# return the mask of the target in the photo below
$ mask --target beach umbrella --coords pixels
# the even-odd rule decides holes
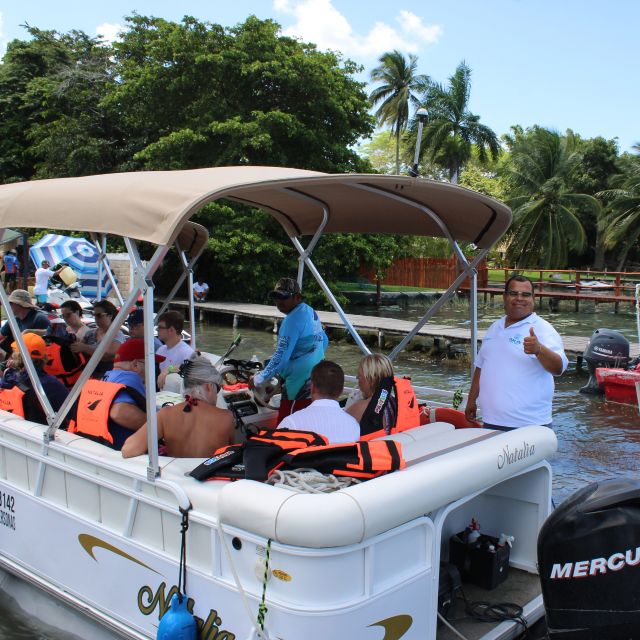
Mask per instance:
[[[63,262],[76,272],[82,294],[89,299],[97,297],[98,279],[99,251],[92,243],[83,238],[65,236],[53,234],[48,234],[43,237],[30,248],[30,256],[37,268],[41,266],[42,261],[47,260],[52,267],[58,263]],[[104,267],[102,271],[102,282],[101,293],[105,297],[112,288]]]

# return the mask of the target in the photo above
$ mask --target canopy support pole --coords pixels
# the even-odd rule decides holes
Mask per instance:
[[[143,299],[144,326],[145,366],[146,408],[147,419],[148,453],[147,480],[153,481],[160,476],[157,430],[157,418],[155,380],[155,355],[153,330],[154,326],[154,285],[152,279],[143,267],[136,245],[131,239],[125,237],[125,242],[134,267],[134,288],[142,291]]]
[[[467,276],[472,274],[481,260],[487,255],[489,249],[482,249],[477,257],[469,264],[465,257],[463,263],[465,266],[462,271],[449,287],[416,324],[413,328],[393,350],[389,355],[390,360],[394,360],[397,355],[443,305],[451,299],[457,289]]]
[[[62,423],[80,394],[82,388],[91,375],[127,317],[130,309],[134,304],[143,287],[147,288],[145,279],[151,279],[168,250],[167,246],[158,246],[145,271],[144,275],[136,278],[134,273],[134,283],[130,292],[100,343],[86,365],[57,414],[54,421],[48,429],[46,436],[50,440]],[[147,390],[147,398],[151,395],[155,404],[155,385]],[[125,237],[125,243],[129,242],[133,245],[129,239]],[[145,322],[149,321],[145,315]],[[140,280],[142,285],[137,285]]]
[[[345,326],[362,352],[366,355],[371,353],[349,320],[344,311],[309,257],[305,257],[304,262],[320,286],[322,290],[333,307],[340,317]],[[295,236],[290,239],[302,257],[305,251],[298,239]]]
[[[302,291],[305,260],[310,257],[322,234],[329,219],[329,211],[327,206],[321,201],[306,195],[290,189],[283,190],[300,199],[310,201],[318,205],[322,208],[323,218],[318,228],[304,251],[300,255],[298,259],[298,267],[297,282]]]
[[[477,309],[477,269],[473,269],[470,279],[470,288],[469,293],[470,297],[469,301],[470,311],[470,323],[471,327],[470,344],[470,375],[473,376],[475,365],[475,359],[477,354],[478,348]]]
[[[205,245],[204,244],[198,252],[186,262],[186,252],[181,249],[177,241],[175,245],[178,252],[183,270],[170,292],[166,297],[157,315],[159,316],[166,311],[169,305],[190,271],[191,273],[191,279],[189,283],[189,295],[191,295],[190,308],[190,317],[191,315],[191,306],[193,302],[192,290],[193,286],[193,269],[197,261],[203,253]],[[195,333],[195,310],[191,330],[192,340]],[[195,341],[192,346],[195,350]]]
[[[102,279],[102,268],[104,268],[120,305],[122,305],[124,301],[121,291],[113,274],[107,263],[106,246],[106,235],[101,233],[101,241],[98,240],[95,233],[91,233],[91,237],[94,245],[99,252],[99,257],[98,286],[97,291],[101,297]],[[102,299],[99,296],[98,299]]]
[[[183,272],[180,283],[187,277],[188,283],[188,308],[190,332],[190,344],[193,349],[196,350],[196,337],[195,314],[195,306],[193,292],[194,278],[193,265],[193,261],[189,261],[185,251],[182,250],[177,241],[175,244],[183,268]]]
[[[17,323],[17,319],[10,305],[4,284],[0,283],[0,300],[5,311],[14,339],[17,343],[22,357],[23,362],[38,399],[44,411],[48,424],[51,425],[55,418],[55,413],[45,393],[30,355],[23,338],[22,333]],[[45,445],[51,439],[45,437]]]
[[[327,298],[340,317],[345,326],[362,352],[366,355],[370,354],[370,351],[364,343],[356,330],[348,319],[344,311],[311,260],[311,255],[321,236],[330,216],[330,212],[328,206],[323,202],[317,199],[290,189],[283,189],[287,192],[297,198],[315,203],[322,209],[323,213],[322,221],[313,236],[306,249],[302,245],[299,239],[295,237],[290,237],[291,241],[300,254],[298,272],[298,283],[301,289],[305,263],[316,280]]]

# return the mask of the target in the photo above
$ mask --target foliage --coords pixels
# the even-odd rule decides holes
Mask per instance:
[[[510,235],[507,260],[515,265],[563,268],[567,263],[569,250],[582,251],[585,245],[586,234],[577,214],[578,208],[589,208],[598,216],[599,202],[591,196],[570,191],[569,178],[580,160],[578,149],[578,139],[570,132],[563,136],[556,132],[538,127],[533,127],[524,131],[519,127],[514,127],[511,135],[506,140],[511,152],[502,172],[509,191],[508,204],[513,208],[514,222]]]
[[[66,35],[26,26],[31,39],[27,41],[14,40],[8,45],[6,54],[0,68],[0,182],[7,182],[27,179],[90,174],[108,171],[114,162],[114,144],[117,134],[114,124],[99,108],[100,101],[113,85],[113,65],[110,59],[110,50],[82,32],[73,31]]]
[[[186,16],[180,24],[152,17],[134,16],[127,18],[129,26],[120,42],[114,45],[120,82],[104,103],[109,109],[123,114],[133,166],[150,169],[189,168],[243,164],[298,167],[332,172],[363,170],[366,166],[350,147],[361,137],[371,133],[373,124],[362,84],[352,78],[360,69],[356,64],[333,53],[318,52],[314,47],[279,35],[279,24],[251,17],[231,30]]]
[[[395,136],[396,148],[396,174],[400,174],[400,147],[401,135],[408,125],[410,105],[418,106],[418,99],[415,94],[428,80],[427,76],[416,73],[417,65],[417,57],[410,54],[408,62],[400,51],[395,50],[384,54],[379,58],[380,65],[371,71],[371,81],[382,83],[371,92],[369,99],[373,105],[381,103],[375,114],[379,125],[391,125],[391,133]]]
[[[615,140],[606,140],[600,136],[592,139],[579,141],[577,151],[580,157],[580,161],[574,169],[568,179],[569,187],[574,193],[582,193],[595,196],[600,192],[608,188],[610,178],[618,172],[618,148]],[[579,266],[586,264],[596,269],[604,268],[605,261],[604,230],[607,226],[608,210],[602,206],[596,216],[591,206],[577,208],[576,212],[585,230],[586,236],[586,252],[578,256],[570,256],[569,266]]]
[[[637,245],[640,237],[640,155],[635,155],[631,161],[623,165],[624,171],[616,176],[611,180],[612,188],[599,193],[607,202],[611,217],[607,220],[605,232],[605,244],[611,248],[615,247],[618,251],[618,263],[615,270],[621,270],[624,266],[627,257],[630,250]],[[640,144],[633,148],[640,152]]]
[[[470,112],[468,108],[471,89],[471,70],[464,61],[458,65],[447,86],[430,80],[424,84],[420,103],[428,112],[425,122],[423,141],[421,145],[428,158],[448,171],[450,181],[457,183],[460,171],[471,158],[473,149],[477,152],[478,159],[482,164],[490,157],[495,160],[499,154],[500,148],[497,136],[489,127],[480,123],[480,117]],[[410,139],[415,141],[417,134],[417,122],[413,121],[410,128]]]

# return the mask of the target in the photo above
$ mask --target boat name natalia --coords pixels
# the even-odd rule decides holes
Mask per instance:
[[[524,440],[522,447],[516,447],[511,450],[508,444],[504,446],[502,453],[498,454],[497,463],[498,469],[502,469],[506,464],[512,464],[534,455],[535,449],[535,445],[530,444]]]

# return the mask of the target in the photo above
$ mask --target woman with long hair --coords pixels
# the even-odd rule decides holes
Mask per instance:
[[[393,364],[389,358],[382,354],[373,353],[363,357],[358,367],[357,378],[359,394],[348,403],[345,410],[360,423],[367,407],[372,397],[379,387],[384,378],[394,378]],[[395,398],[391,397],[389,402],[385,405],[383,420],[383,428],[388,429],[394,426],[397,413],[397,406]]]

